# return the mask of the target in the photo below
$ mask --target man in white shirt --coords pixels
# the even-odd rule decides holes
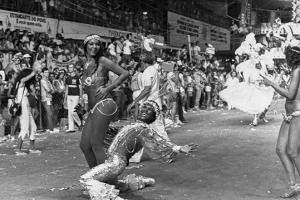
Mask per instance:
[[[155,40],[147,35],[146,37],[142,36],[143,44],[143,46],[147,53],[152,53],[153,49],[153,45],[155,44]]]
[[[126,39],[123,43],[123,61],[127,64],[129,63],[131,59],[131,55],[133,50],[133,45],[131,41],[132,37],[132,34],[127,34]]]
[[[156,69],[158,68],[153,65],[154,62],[153,57],[149,56],[146,54],[142,54],[141,57],[141,66],[142,64],[141,71],[143,72],[142,77],[142,81],[143,89],[139,96],[128,106],[128,110],[129,110],[139,103],[143,103],[144,101],[151,100],[155,101],[159,106],[161,110],[162,109],[162,105],[159,94],[159,83],[160,79],[158,70]],[[159,135],[168,140],[169,140],[169,138],[165,130],[165,129],[162,116],[160,113],[160,115],[156,121],[152,124],[151,123],[152,128],[156,130],[157,131]]]
[[[201,49],[199,45],[199,41],[196,41],[195,45],[192,50],[193,52],[194,59],[198,62],[201,60]]]
[[[206,53],[209,57],[209,59],[213,59],[212,58],[215,54],[215,49],[213,45],[208,43],[204,44],[206,45],[206,52],[205,50]]]
[[[123,52],[123,47],[124,37],[122,36],[121,35],[120,39],[115,41],[116,51],[117,63],[119,63],[122,59],[121,55]]]
[[[110,56],[110,59],[115,62],[117,62],[117,60],[116,55],[117,57],[116,51],[115,40],[117,39],[113,38],[112,37],[111,42],[108,46],[107,50]]]

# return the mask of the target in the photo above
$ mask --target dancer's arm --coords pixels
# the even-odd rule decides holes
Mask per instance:
[[[295,97],[297,93],[299,87],[300,73],[300,67],[297,67],[293,72],[292,78],[289,86],[288,89],[283,88],[279,86],[279,85],[274,82],[270,81],[270,80],[263,76],[262,76],[264,79],[264,83],[265,85],[273,87],[275,90],[277,92],[282,96],[288,99],[289,100],[293,100]]]
[[[167,140],[162,137],[155,131],[152,129],[148,128],[143,130],[141,134],[139,134],[139,138],[144,147],[148,149],[152,152],[158,154],[160,154],[162,158],[166,158],[168,159],[173,156],[177,153],[185,153],[187,154],[192,150],[193,146],[187,145],[181,146],[177,145],[172,142]]]
[[[96,95],[102,94],[106,94],[110,92],[122,83],[124,82],[124,80],[128,78],[129,74],[129,72],[122,68],[118,65],[114,63],[110,60],[104,57],[101,57],[99,61],[100,64],[104,66],[107,70],[112,72],[118,75],[119,77],[109,85],[105,88],[102,87],[97,89]]]

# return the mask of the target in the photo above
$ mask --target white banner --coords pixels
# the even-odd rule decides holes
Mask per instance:
[[[168,21],[170,33],[169,35],[170,39],[170,45],[173,46],[179,47],[184,44],[188,44],[188,39],[187,35],[190,35],[191,42],[199,41],[203,51],[205,48],[205,43],[210,43],[215,47],[217,51],[220,50],[222,51],[226,50],[230,50],[230,31],[226,29],[219,27],[203,22],[177,14],[172,12],[168,12]]]
[[[56,35],[57,27],[57,20],[55,19],[48,18],[22,13],[8,11],[4,10],[0,10],[0,20],[4,29],[9,29],[7,28],[14,30],[16,29],[25,30],[32,32],[44,32],[50,35],[50,36],[54,36]]]
[[[58,33],[61,33],[64,37],[69,38],[80,39],[84,39],[84,37],[90,34],[98,34],[101,36],[109,38],[113,37],[120,38],[118,37],[123,36],[125,37],[130,32],[114,29],[97,26],[88,24],[74,22],[66,21],[59,21],[59,24]],[[73,38],[76,37],[78,38]]]

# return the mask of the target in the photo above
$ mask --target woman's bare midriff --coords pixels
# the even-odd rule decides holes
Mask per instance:
[[[287,100],[285,104],[286,114],[289,115],[296,111],[300,111],[300,99],[294,99],[296,100],[289,101]]]

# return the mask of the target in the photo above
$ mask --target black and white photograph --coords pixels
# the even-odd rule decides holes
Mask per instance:
[[[0,0],[0,200],[270,200],[283,199],[300,200],[300,0]]]

